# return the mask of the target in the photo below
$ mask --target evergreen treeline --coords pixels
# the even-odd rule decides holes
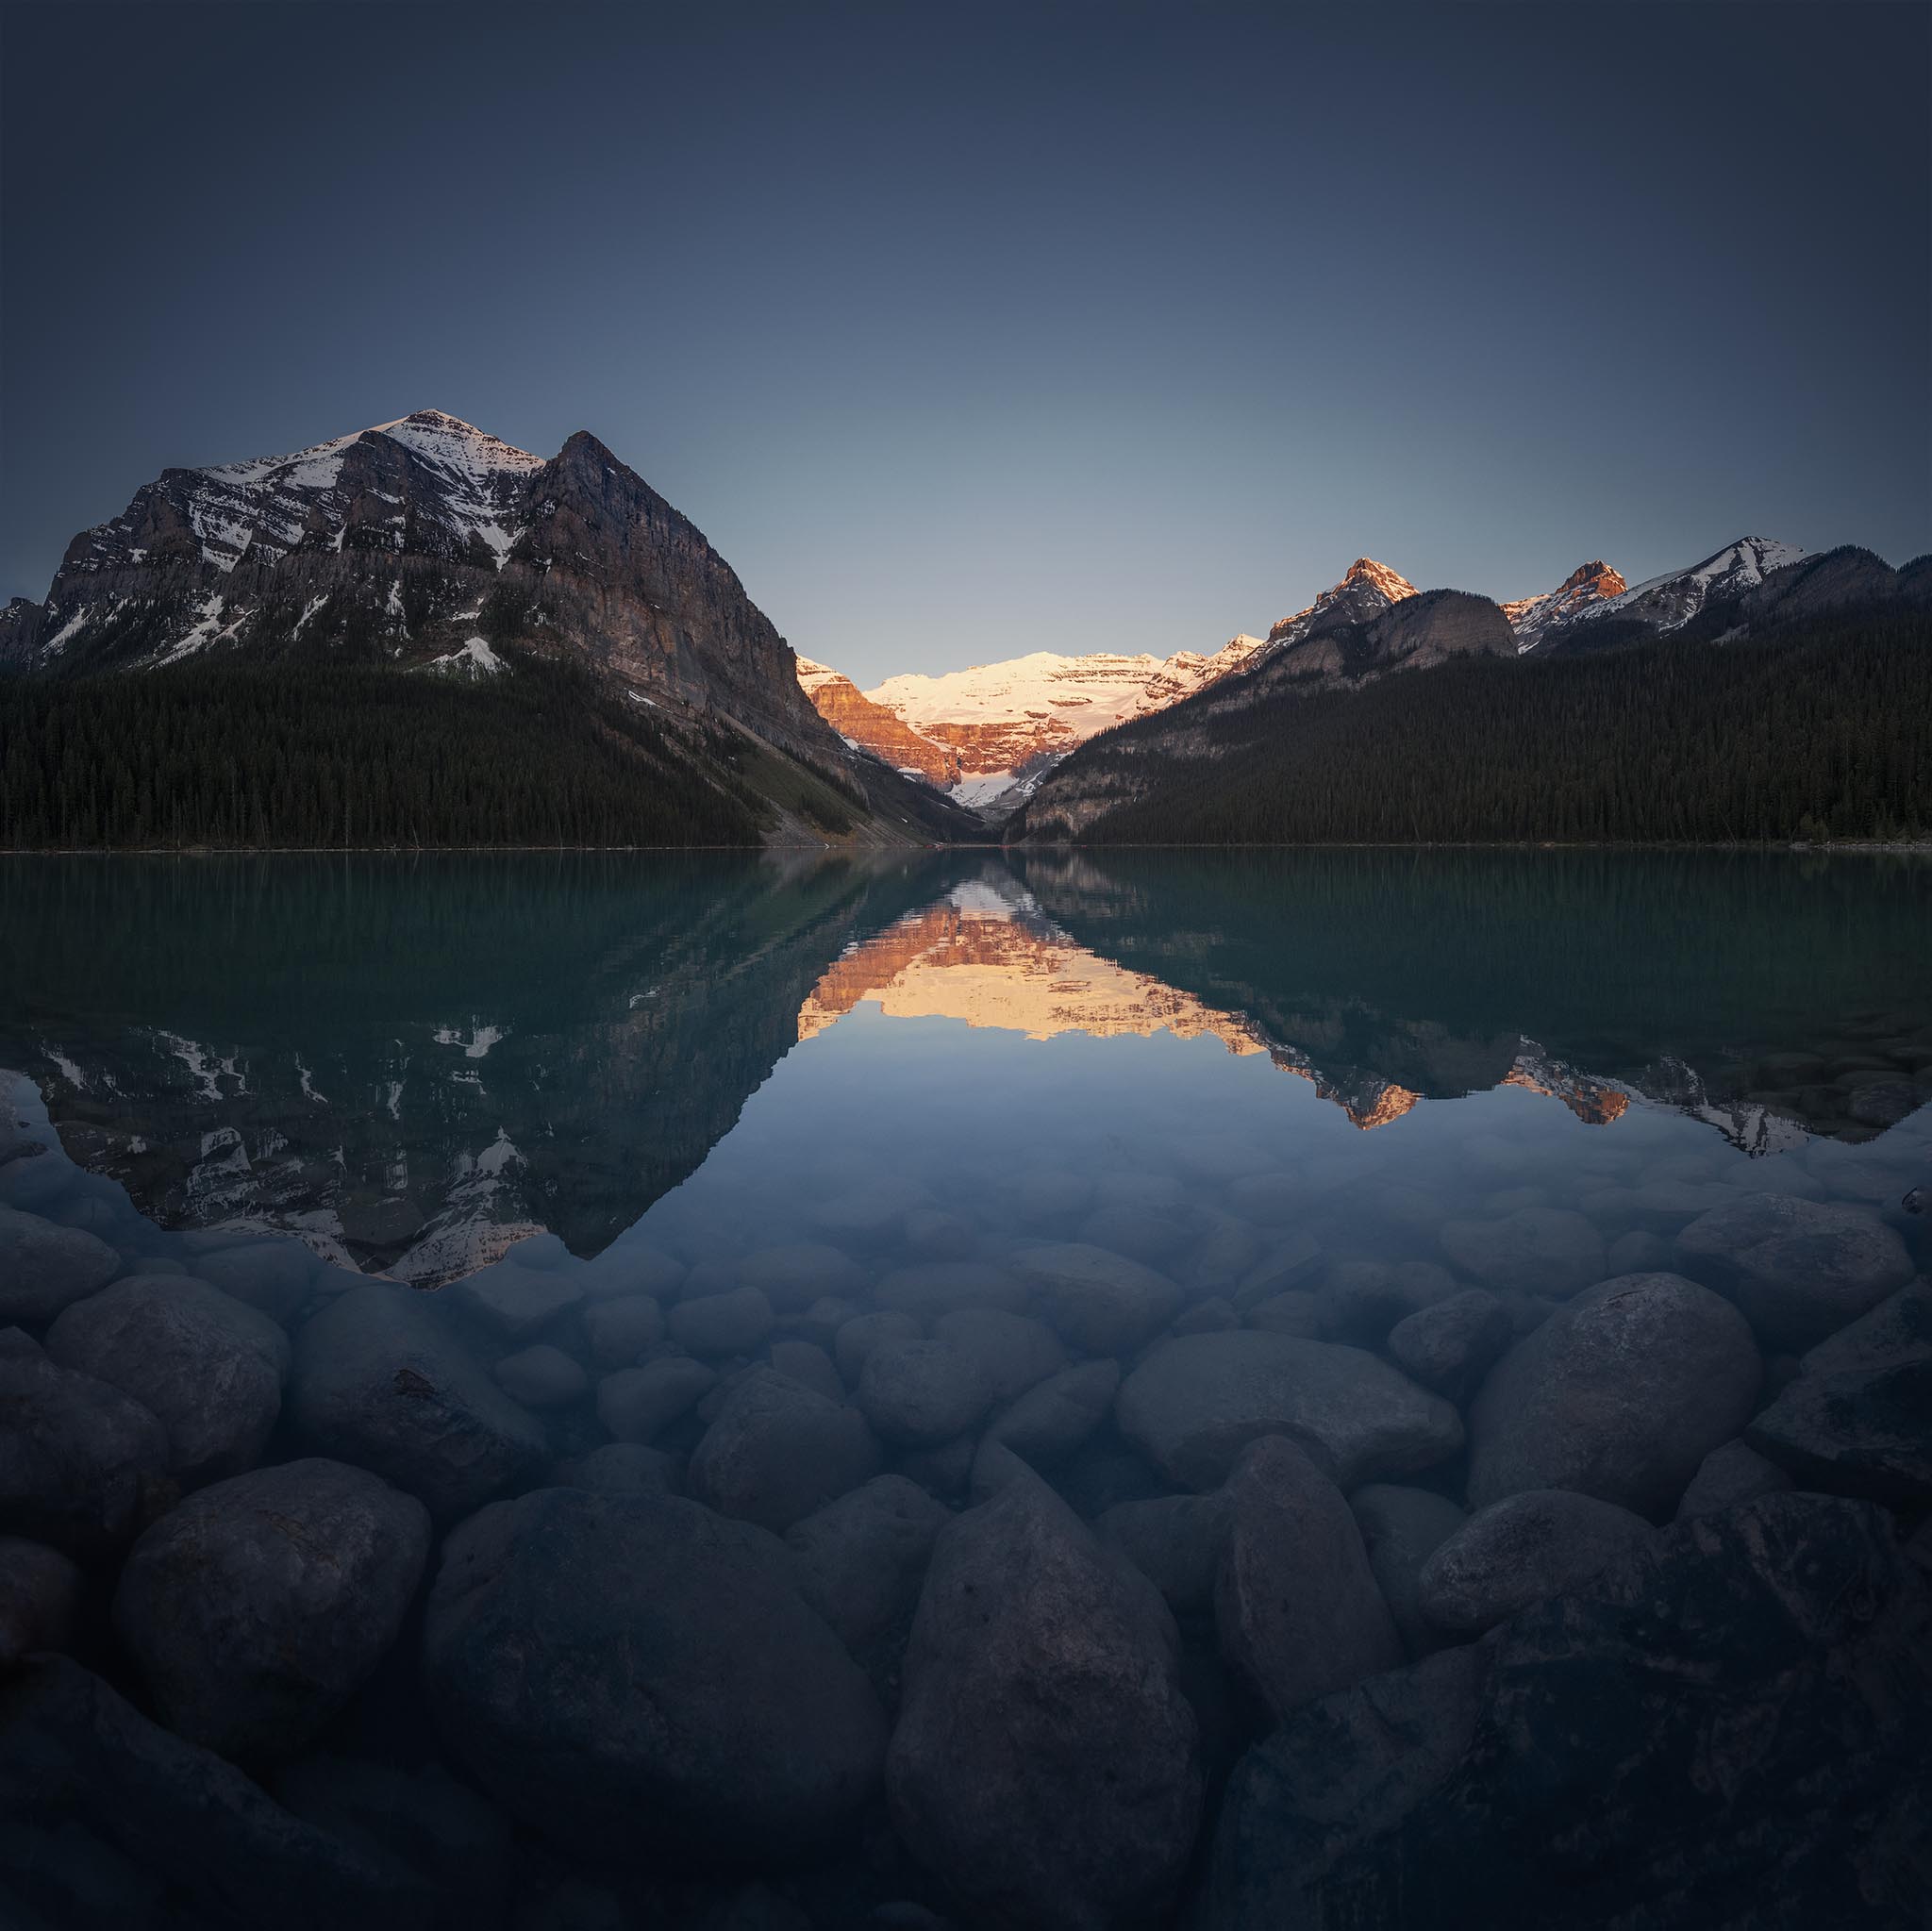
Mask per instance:
[[[1481,659],[1391,676],[1357,692],[1277,692],[1241,711],[1190,720],[1214,755],[1170,759],[1153,748],[1181,713],[1158,714],[1092,741],[1055,779],[1131,784],[1139,793],[1077,833],[1081,842],[1225,844],[1325,842],[1884,840],[1932,837],[1932,616],[1887,613],[1811,624],[1799,635],[1701,646],[1667,639],[1619,653],[1542,662]],[[1066,835],[1051,808],[1051,786],[1013,830],[1036,841]]]
[[[219,663],[68,679],[0,679],[0,847],[112,848],[165,846],[280,847],[757,844],[770,810],[737,771],[745,757],[737,741],[717,734],[700,742],[674,734],[643,713],[625,714],[575,668],[518,654],[513,673],[472,683],[364,665]]]

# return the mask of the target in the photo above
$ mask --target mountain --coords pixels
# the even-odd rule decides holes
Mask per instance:
[[[1743,540],[1691,567],[1624,591],[1607,565],[1586,565],[1547,596],[1506,607],[1452,590],[1391,596],[1364,561],[1310,609],[1275,627],[1281,641],[1215,686],[1092,741],[1056,769],[1006,822],[1008,841],[1248,842],[1319,841],[1899,839],[1932,825],[1932,666],[1926,656],[1932,568],[1917,560],[1896,572],[1871,552],[1847,547],[1812,557],[1760,540]],[[1711,743],[1737,746],[1736,756],[1712,759]]]
[[[848,677],[802,656],[796,659],[799,683],[820,715],[851,745],[868,752],[907,774],[915,774],[941,791],[957,785],[962,777],[958,749],[933,741],[909,728],[893,713],[863,695]]]
[[[1319,595],[1311,606],[1272,625],[1266,641],[1273,647],[1291,646],[1316,632],[1343,624],[1368,622],[1396,603],[1416,594],[1415,587],[1391,568],[1365,557],[1353,562],[1340,582]]]
[[[1536,648],[1547,635],[1569,624],[1589,608],[1607,599],[1619,596],[1628,588],[1624,578],[1612,567],[1599,559],[1580,565],[1553,591],[1505,602],[1500,606],[1523,651]]]
[[[1166,658],[1101,653],[1074,657],[1043,652],[936,676],[902,674],[861,694],[839,674],[801,662],[800,679],[823,716],[849,740],[903,770],[916,769],[960,803],[996,817],[1029,790],[1052,765],[1092,736],[1129,719],[1153,713],[1232,673],[1265,647],[1262,640],[1239,635],[1214,654],[1182,652]]]
[[[602,700],[648,723],[662,783],[751,796],[766,835],[927,841],[970,830],[972,822],[839,741],[801,691],[791,649],[702,533],[591,434],[578,431],[549,459],[524,451],[439,410],[425,410],[282,457],[161,473],[115,519],[74,539],[42,606],[13,604],[0,625],[0,654],[22,668],[61,677],[191,665],[272,665],[292,676],[321,667],[425,673],[478,685],[559,664],[587,676]]]
[[[1576,595],[1574,575],[1556,595],[1572,594],[1555,608],[1530,611],[1527,623],[1512,617],[1525,650],[1562,646],[1591,648],[1683,629],[1709,605],[1724,604],[1762,584],[1768,576],[1799,562],[1806,553],[1797,546],[1761,538],[1742,538],[1692,565],[1624,588],[1614,571],[1607,573],[1619,586],[1609,594]]]

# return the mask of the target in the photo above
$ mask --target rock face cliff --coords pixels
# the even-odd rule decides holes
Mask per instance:
[[[1026,794],[1051,767],[1090,738],[1123,722],[1159,711],[1239,670],[1267,646],[1257,638],[1239,635],[1215,653],[1181,652],[1163,659],[1149,655],[1040,653],[937,676],[904,674],[862,694],[838,673],[801,662],[801,681],[823,715],[849,741],[903,770],[917,770],[963,804],[996,816]]]
[[[696,729],[733,729],[866,797],[888,819],[927,814],[889,769],[856,755],[826,726],[799,687],[792,652],[701,532],[588,431],[575,434],[549,459],[520,450],[444,412],[426,410],[290,455],[200,469],[171,469],[140,490],[120,516],[74,539],[42,605],[12,605],[0,626],[0,652],[27,670],[61,674],[157,667],[225,655],[385,665],[472,678],[503,674],[518,650],[571,658],[628,699]]]

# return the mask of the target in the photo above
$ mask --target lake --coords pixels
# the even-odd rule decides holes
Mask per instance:
[[[319,1834],[291,1866],[243,1832],[225,1839],[245,1920],[249,1859],[337,1909],[565,1923],[1081,1923],[1270,1922],[1317,1884],[1300,1838],[1253,1820],[1345,1746],[1305,1718],[1377,1682],[1432,1684],[1530,1640],[1565,1589],[1690,1557],[1675,1516],[1829,1506],[1813,1545],[1916,1523],[1932,1495],[1907,1449],[1822,1448],[1783,1414],[1841,1332],[1920,1305],[1932,1172],[1932,861],[1890,854],[1335,851],[942,852],[857,857],[552,854],[0,860],[0,1055],[15,1107],[0,1146],[1,1306],[48,1390],[88,1374],[159,1419],[70,1420],[60,1481],[0,1460],[0,1523],[77,1562],[71,1651],[167,1732],[236,1765]],[[331,1648],[311,1629],[255,1667],[218,1551],[307,1509],[360,1552]],[[1428,1564],[1474,1511],[1525,1497],[1556,1513],[1478,1576]],[[1646,1823],[1602,1823],[1584,1766],[1574,1825],[1610,1832],[1591,1893],[1607,1916],[1642,1896]],[[183,1880],[76,1784],[73,1811],[117,1848],[113,1887]],[[1862,1784],[1822,1822],[1797,1895],[1841,1882]],[[1661,1731],[1626,1751],[1660,1791],[1709,1736]],[[1699,1788],[1698,1831],[1749,1837],[1757,1799]],[[1574,1874],[1531,1862],[1512,1907],[1547,1913]],[[52,1922],[79,1895],[40,1866],[22,1895]],[[438,1823],[398,1836],[393,1818],[434,1788]],[[570,1917],[569,1884],[614,1902]]]

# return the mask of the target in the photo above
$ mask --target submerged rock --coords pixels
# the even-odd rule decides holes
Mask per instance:
[[[315,1457],[221,1481],[189,1498],[144,1533],[128,1557],[114,1601],[114,1623],[160,1712],[178,1734],[245,1763],[297,1754],[340,1712],[394,1641],[427,1559],[431,1527],[424,1505],[364,1471]]]
[[[879,1780],[886,1727],[872,1688],[832,1631],[801,1597],[791,1557],[775,1540],[685,1500],[613,1499],[569,1488],[487,1507],[448,1539],[423,1632],[425,1686],[451,1756],[513,1814],[568,1853],[597,1862],[699,1863],[755,1868],[830,1852],[852,1830]]]
[[[1647,1542],[1655,1532],[1642,1518],[1613,1504],[1568,1490],[1521,1491],[1474,1514],[1427,1558],[1418,1576],[1417,1606],[1427,1622],[1445,1633],[1463,1638],[1478,1635],[1533,1603],[1576,1587]]]
[[[1164,1328],[1179,1309],[1182,1291],[1173,1280],[1142,1264],[1103,1248],[1074,1242],[1029,1249],[1013,1257],[1013,1271],[1031,1289],[1042,1318],[1069,1343],[1092,1355],[1112,1356],[1129,1352]]]
[[[196,1276],[285,1326],[290,1325],[308,1297],[321,1268],[317,1258],[302,1242],[288,1239],[272,1239],[233,1244],[200,1253],[194,1262]]]
[[[0,1847],[0,1920],[37,1927],[154,1923],[228,1931],[273,1924],[287,1931],[416,1931],[436,1919],[429,1892],[276,1805],[252,1779],[221,1757],[152,1723],[98,1677],[66,1657],[33,1657],[0,1685],[0,1816],[8,1821]],[[158,1895],[167,1898],[166,1917],[155,1916]]]
[[[883,1440],[908,1447],[934,1447],[975,1426],[991,1404],[993,1391],[976,1358],[945,1340],[881,1338],[866,1355],[855,1396],[858,1407]]]
[[[893,1820],[907,1844],[981,1920],[1047,1931],[1090,1931],[1153,1919],[1177,1889],[1192,1844],[1202,1802],[1197,1724],[1177,1680],[1174,1626],[1156,1589],[1126,1563],[1105,1551],[1086,1526],[1037,1478],[1026,1477],[951,1523],[938,1537],[906,1657],[901,1712],[888,1756],[887,1789]]]
[[[1031,1388],[991,1421],[985,1438],[1012,1451],[1036,1469],[1050,1469],[1081,1447],[1108,1417],[1122,1380],[1118,1363],[1108,1358],[1070,1367]]]
[[[1361,1350],[1279,1335],[1242,1330],[1179,1337],[1156,1345],[1124,1382],[1115,1407],[1121,1431],[1177,1483],[1200,1490],[1219,1485],[1246,1443],[1265,1434],[1284,1434],[1315,1450],[1344,1490],[1370,1479],[1418,1472],[1454,1454],[1462,1444],[1462,1423],[1454,1407]]]
[[[646,1443],[697,1405],[718,1383],[715,1371],[688,1357],[670,1356],[605,1376],[597,1385],[596,1404],[600,1420],[608,1433],[620,1442]]]
[[[1515,1346],[1490,1373],[1470,1410],[1469,1501],[1477,1509],[1520,1490],[1559,1488],[1578,1490],[1655,1519],[1667,1519],[1707,1452],[1739,1434],[1756,1401],[1763,1371],[1750,1331],[1734,1307],[1709,1290],[1673,1274],[1648,1274],[1604,1282],[1574,1300]]]
[[[1102,1512],[1092,1525],[1103,1540],[1118,1548],[1156,1585],[1175,1615],[1201,1616],[1212,1611],[1214,1588],[1232,1512],[1232,1499],[1223,1488],[1203,1495],[1158,1496],[1119,1503]]]
[[[800,1587],[807,1601],[854,1652],[873,1641],[912,1612],[935,1538],[952,1518],[951,1512],[917,1484],[901,1475],[884,1474],[874,1478],[791,1526],[784,1540],[797,1559]]]
[[[1932,1500],[1932,1355],[1911,1355],[1892,1362],[1800,1373],[1746,1429],[1746,1441],[1805,1488],[1918,1507]]]
[[[1222,1658],[1241,1674],[1277,1720],[1313,1698],[1404,1662],[1402,1640],[1372,1571],[1359,1527],[1341,1491],[1294,1443],[1280,1436],[1253,1441],[1242,1453],[1227,1481],[1228,1526],[1213,1594]]]
[[[110,1554],[133,1535],[148,1508],[173,1493],[166,1477],[170,1448],[163,1425],[147,1408],[92,1376],[60,1369],[37,1348],[0,1352],[0,1532],[44,1541],[84,1560]]]
[[[1855,1207],[1824,1204],[1782,1194],[1753,1192],[1694,1219],[1677,1237],[1678,1260],[1686,1273],[1714,1288],[1737,1305],[1767,1348],[1806,1348],[1866,1312],[1911,1278],[1913,1267],[1900,1236],[1874,1214]]]
[[[1068,1353],[1048,1326],[1033,1318],[993,1308],[961,1308],[940,1315],[931,1325],[934,1338],[954,1345],[976,1363],[996,1402],[1008,1403],[1068,1366]]]
[[[767,1369],[751,1373],[734,1388],[692,1454],[688,1473],[691,1494],[717,1511],[780,1532],[878,1473],[882,1457],[879,1444],[858,1409],[830,1401]]]
[[[153,1412],[168,1433],[170,1472],[187,1486],[242,1472],[258,1462],[279,1415],[291,1354],[285,1331],[270,1318],[193,1277],[134,1275],[68,1307],[48,1329],[46,1350],[57,1363],[111,1384]]]
[[[1867,1505],[1792,1493],[1678,1525],[1578,1590],[1527,1608],[1490,1636],[1309,1706],[1242,1758],[1230,1786],[1189,1922],[1203,1931],[1271,1931],[1300,1924],[1395,1931],[1464,1924],[1474,1899],[1485,1923],[1613,1926],[1807,1924],[1914,1923],[1932,1795],[1922,1740],[1932,1723],[1932,1580],[1903,1560],[1884,1513]]]
[[[0,1536],[0,1672],[8,1671],[34,1651],[64,1649],[71,1642],[81,1596],[83,1575],[72,1558],[46,1544],[9,1536]]]
[[[122,1270],[121,1257],[111,1246],[90,1233],[60,1225],[13,1207],[0,1205],[0,1325],[26,1323],[38,1325],[50,1320],[69,1304],[95,1292]]]
[[[660,1303],[646,1294],[627,1294],[591,1301],[583,1307],[582,1322],[591,1358],[600,1368],[614,1369],[636,1364],[643,1351],[657,1345],[664,1337],[665,1323]]]
[[[759,1346],[773,1329],[773,1305],[759,1290],[741,1288],[682,1301],[671,1309],[666,1322],[670,1340],[695,1355],[716,1357],[746,1354]]]
[[[1394,1362],[1414,1380],[1458,1404],[1464,1403],[1514,1338],[1514,1324],[1508,1308],[1497,1297],[1482,1290],[1468,1290],[1400,1320],[1388,1335],[1388,1350]]]
[[[540,1343],[506,1357],[496,1363],[493,1373],[498,1384],[511,1399],[527,1407],[540,1410],[565,1405],[579,1398],[589,1388],[589,1376],[580,1362],[552,1344]]]
[[[1489,1287],[1563,1299],[1604,1278],[1606,1259],[1602,1237],[1586,1216],[1570,1209],[1534,1206],[1521,1207],[1491,1221],[1450,1220],[1442,1225],[1440,1238],[1442,1250],[1458,1270]]]
[[[340,1296],[304,1324],[297,1335],[287,1406],[296,1437],[308,1450],[370,1470],[424,1502],[439,1523],[455,1521],[495,1495],[535,1480],[549,1458],[547,1440],[534,1417],[499,1389],[428,1298],[406,1288],[374,1282]]]
[[[1793,1485],[1790,1476],[1740,1440],[1725,1442],[1707,1455],[1678,1504],[1675,1520],[1682,1521],[1699,1515],[1715,1513],[1766,1494],[1789,1490]]]
[[[1434,1492],[1392,1485],[1369,1484],[1357,1490],[1349,1500],[1368,1555],[1370,1567],[1410,1658],[1420,1658],[1441,1647],[1448,1639],[1444,1631],[1424,1618],[1420,1604],[1420,1579],[1424,1565],[1440,1547],[1461,1529],[1468,1517],[1455,1503]]]

